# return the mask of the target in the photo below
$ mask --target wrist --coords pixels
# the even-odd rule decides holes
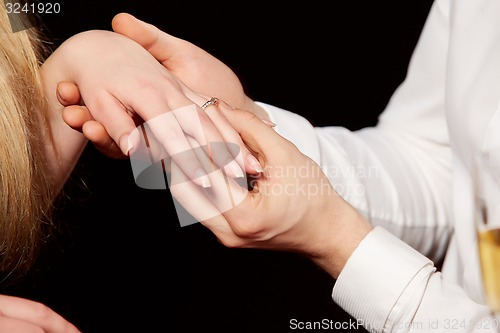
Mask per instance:
[[[55,189],[59,190],[67,179],[83,150],[87,141],[81,134],[67,126],[62,118],[62,113],[64,106],[60,104],[57,95],[57,84],[62,81],[68,81],[72,79],[68,73],[68,61],[66,56],[58,47],[45,61],[40,69],[41,76],[45,99],[46,115],[48,122],[48,128],[44,133],[44,139],[45,143],[47,160],[55,181]]]
[[[317,243],[319,245],[316,251],[311,257],[312,261],[335,279],[337,278],[352,254],[364,238],[373,228],[369,222],[357,211],[341,199],[343,204],[341,205],[330,205],[329,209],[324,210],[319,223],[324,225],[319,235],[320,239]],[[345,206],[340,209],[339,206]]]

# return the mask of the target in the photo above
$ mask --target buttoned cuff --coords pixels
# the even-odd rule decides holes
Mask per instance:
[[[403,294],[412,293],[415,284],[410,282],[414,279],[421,279],[421,272],[426,266],[432,269],[434,263],[420,253],[383,228],[377,226],[364,238],[348,260],[337,280],[333,289],[332,299],[348,313],[362,323],[370,331],[379,331],[387,325],[392,326],[387,321],[395,315],[390,312],[399,310],[403,305],[398,303],[399,299],[404,299]]]

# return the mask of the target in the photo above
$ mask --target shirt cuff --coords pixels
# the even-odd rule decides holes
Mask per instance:
[[[426,266],[433,267],[433,262],[380,226],[377,226],[363,239],[346,263],[333,288],[332,297],[335,302],[353,317],[360,321],[367,328],[373,328],[373,332],[385,327],[392,311],[403,306],[397,302],[403,298],[403,294],[413,291],[407,290],[411,284],[412,279],[419,278],[419,272]]]
[[[260,102],[255,102],[267,112],[270,120],[276,124],[275,131],[291,142],[303,153],[319,164],[320,160],[320,152],[315,129],[309,121],[303,117],[295,113],[267,104]]]

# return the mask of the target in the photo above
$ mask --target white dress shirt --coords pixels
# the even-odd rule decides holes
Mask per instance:
[[[303,116],[260,102],[277,125],[276,130],[322,167],[337,190],[346,200],[364,214],[375,227],[355,250],[335,283],[332,299],[372,332],[496,332],[500,323],[490,316],[483,294],[475,228],[472,171],[474,154],[500,149],[500,0],[435,0],[410,63],[406,79],[395,92],[375,127],[353,131],[337,126],[314,128]],[[444,259],[442,270],[434,267]]]

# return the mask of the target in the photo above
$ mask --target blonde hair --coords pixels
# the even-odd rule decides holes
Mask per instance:
[[[45,225],[49,218],[53,197],[44,147],[44,133],[48,128],[45,114],[44,97],[39,70],[44,54],[38,34],[34,28],[13,32],[4,4],[0,0],[0,73],[0,245],[0,272],[5,273],[13,272],[20,273],[26,272],[35,261],[45,234]]]

